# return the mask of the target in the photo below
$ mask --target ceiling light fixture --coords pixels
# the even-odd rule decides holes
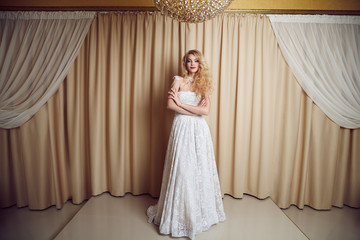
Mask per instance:
[[[161,13],[168,16],[181,22],[197,23],[206,21],[213,18],[223,12],[230,4],[233,0],[153,0],[156,7]]]

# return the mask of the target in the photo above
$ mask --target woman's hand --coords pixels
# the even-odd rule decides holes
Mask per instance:
[[[208,115],[210,110],[210,100],[207,94],[206,97],[205,95],[197,106],[196,106],[185,104],[181,104],[181,107],[186,110],[194,114],[195,115]]]
[[[205,106],[207,103],[207,99],[205,98],[203,98],[200,103],[199,106]]]
[[[175,89],[173,88],[172,87],[168,93],[168,98],[173,100],[176,104],[176,106],[177,104],[180,108],[182,104],[177,94],[178,91]]]

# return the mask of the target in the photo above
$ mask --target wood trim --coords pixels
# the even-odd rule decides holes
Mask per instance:
[[[111,7],[105,6],[90,6],[82,7],[84,6],[74,7],[16,7],[0,6],[0,11],[157,11],[156,7],[126,7],[120,6],[122,7],[115,6]],[[283,9],[229,9],[224,11],[226,13],[232,13],[255,14],[293,14],[316,15],[324,15],[322,14],[331,15],[360,15],[360,10],[305,10]]]
[[[0,6],[0,11],[154,11],[158,10],[154,7],[127,7],[119,6],[121,7],[115,6],[89,6],[83,7],[85,6],[73,7],[17,7],[11,6],[13,7],[8,7]]]
[[[307,10],[281,9],[259,9],[241,10],[243,9],[235,10],[228,10],[230,9],[223,11],[226,13],[243,13],[264,14],[290,14],[315,15],[360,15],[360,10]]]

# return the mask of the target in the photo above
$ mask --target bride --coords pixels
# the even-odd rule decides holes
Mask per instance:
[[[197,50],[189,50],[183,58],[184,77],[175,76],[173,83],[169,92],[167,108],[175,112],[166,155],[160,196],[157,204],[148,208],[147,213],[149,221],[159,225],[160,234],[170,234],[174,237],[181,237],[186,236],[194,240],[196,234],[208,230],[212,225],[225,220],[225,215],[223,207],[221,194],[213,148],[212,138],[207,124],[202,115],[209,115],[210,105],[209,94],[211,90],[211,81],[209,77],[209,71],[201,53]]]

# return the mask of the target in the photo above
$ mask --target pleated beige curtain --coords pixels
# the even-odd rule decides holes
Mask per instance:
[[[155,12],[137,13],[99,13],[90,30],[82,48],[66,79],[59,90],[33,118],[19,128],[8,130],[0,129],[0,206],[28,206],[32,209],[42,209],[55,204],[59,209],[69,198],[76,204],[90,197],[108,191],[117,197],[126,193],[159,195],[164,159],[173,114],[166,110],[167,91],[171,83],[172,76],[182,73],[180,59],[187,50],[195,48],[203,52],[211,69],[214,82],[211,112],[207,119],[212,133],[222,192],[241,198],[245,193],[261,198],[271,197],[278,206],[284,208],[294,204],[301,208],[306,204],[318,209],[325,209],[346,204],[355,207],[360,207],[360,135],[360,131],[341,128],[326,117],[306,95],[290,71],[279,49],[268,18],[261,15],[225,14],[203,24],[185,24],[174,21]]]

